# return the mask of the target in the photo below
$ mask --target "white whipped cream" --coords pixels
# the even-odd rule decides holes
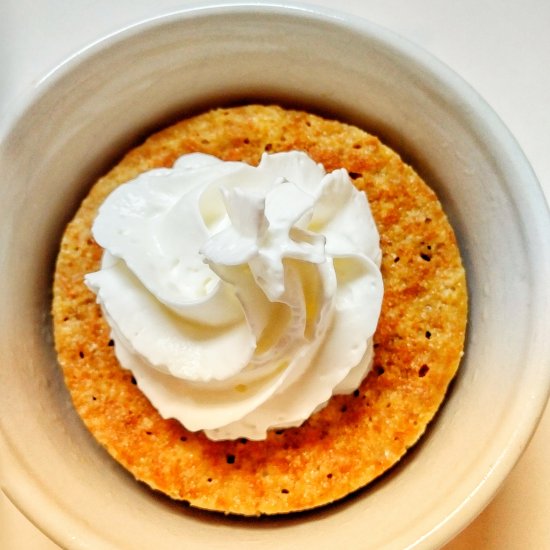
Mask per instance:
[[[241,162],[224,162],[212,156],[197,153],[182,156],[171,169],[154,169],[117,188],[102,205],[92,228],[95,239],[105,250],[100,271],[86,275],[86,283],[95,293],[113,333],[116,355],[123,367],[131,370],[141,389],[163,417],[178,419],[189,431],[203,430],[212,440],[240,438],[264,439],[268,429],[298,426],[336,394],[354,391],[366,375],[372,362],[372,336],[377,325],[383,294],[379,237],[365,194],[356,190],[344,169],[328,173],[302,151],[264,155],[256,168]]]

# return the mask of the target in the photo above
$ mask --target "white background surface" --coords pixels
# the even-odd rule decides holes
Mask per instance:
[[[429,51],[465,78],[493,107],[513,133],[529,159],[546,193],[550,198],[550,1],[544,0],[320,0],[316,4],[361,16],[401,34]],[[148,17],[176,10],[191,3],[183,0],[0,0],[0,120],[8,121],[19,101],[55,66],[80,49],[103,36]],[[447,546],[445,550],[490,549],[550,549],[550,409],[548,409],[528,449],[494,501],[469,527]],[[59,549],[33,527],[4,497],[0,495],[0,549],[5,550],[54,550]]]

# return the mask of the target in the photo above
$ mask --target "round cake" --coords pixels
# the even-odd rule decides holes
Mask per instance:
[[[63,374],[77,412],[98,442],[137,479],[173,498],[203,509],[242,515],[281,514],[314,508],[337,500],[360,489],[397,463],[422,435],[442,403],[463,354],[467,313],[467,293],[465,276],[455,235],[434,192],[399,156],[373,136],[355,127],[304,112],[272,106],[251,105],[213,110],[182,121],[155,134],[127,154],[109,173],[97,181],[64,232],[54,278],[53,318],[56,348]],[[90,233],[98,209],[108,195],[118,186],[153,168],[170,167],[183,153],[203,152],[220,158],[257,165],[264,152],[272,153],[288,151],[303,151],[329,171],[345,167],[358,190],[366,192],[380,236],[384,290],[382,309],[374,340],[374,363],[360,387],[349,395],[332,396],[328,404],[299,427],[269,431],[266,440],[211,441],[201,432],[189,432],[176,419],[163,419],[136,385],[131,372],[118,365],[110,332],[94,294],[84,283],[84,275],[98,270],[103,252]]]

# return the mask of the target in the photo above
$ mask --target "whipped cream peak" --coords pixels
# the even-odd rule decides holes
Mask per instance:
[[[215,273],[217,264],[230,265],[248,264],[257,283],[271,301],[276,301],[282,296],[285,286],[283,258],[292,258],[315,263],[325,262],[325,237],[300,228],[298,224],[305,217],[310,217],[316,197],[300,189],[295,183],[278,178],[266,197],[245,194],[239,187],[232,190],[222,189],[228,215],[231,225],[208,239],[200,251]]]
[[[379,267],[381,258],[378,233],[365,195],[354,187],[345,169],[327,172],[303,152],[264,154],[257,168],[241,162],[227,162],[198,152],[180,157],[171,169],[155,169],[113,190],[100,209],[93,228],[94,237],[105,250],[100,271],[86,275],[87,285],[96,293],[115,340],[115,351],[122,366],[131,369],[140,387],[163,417],[175,417],[190,430],[204,430],[210,439],[265,438],[267,429],[298,426],[334,394],[354,391],[369,370],[372,358],[372,339],[381,307],[383,288]]]

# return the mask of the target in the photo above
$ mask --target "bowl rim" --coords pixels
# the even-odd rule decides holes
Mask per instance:
[[[531,196],[530,201],[537,214],[529,223],[535,223],[541,244],[550,232],[550,213],[541,187],[527,159],[516,140],[496,113],[471,86],[444,63],[421,47],[386,28],[362,18],[330,9],[305,3],[244,0],[193,4],[138,21],[101,37],[68,57],[44,75],[11,106],[7,115],[0,120],[0,142],[7,140],[28,107],[38,100],[76,67],[104,49],[122,42],[140,33],[177,21],[199,17],[218,16],[222,13],[234,15],[240,13],[268,13],[313,19],[319,22],[352,29],[370,37],[418,64],[432,74],[437,74],[438,79],[471,107],[473,117],[483,116],[483,124],[497,136],[502,149],[512,153],[515,163],[529,181]],[[471,490],[468,498],[451,514],[446,516],[426,534],[411,544],[410,548],[427,545],[439,546],[451,539],[470,523],[493,498],[501,484],[524,452],[541,418],[550,393],[550,344],[540,337],[536,354],[541,360],[535,372],[539,382],[527,401],[523,423],[516,425],[498,459]],[[2,489],[8,498],[29,520],[49,537],[60,544],[81,547],[75,539],[63,529],[63,521],[45,520],[40,511],[46,503],[51,510],[55,502],[43,494],[26,472],[8,441],[0,441],[3,451],[2,464],[19,473],[8,480],[2,479]],[[540,271],[537,275],[538,285],[542,288],[542,282],[550,279],[550,243],[540,251]],[[549,310],[550,300],[546,298],[537,304],[538,310]],[[57,508],[56,517],[61,518],[69,514],[62,508]],[[91,529],[86,535],[89,541],[96,540],[96,532]],[[4,436],[0,429],[1,440]]]

